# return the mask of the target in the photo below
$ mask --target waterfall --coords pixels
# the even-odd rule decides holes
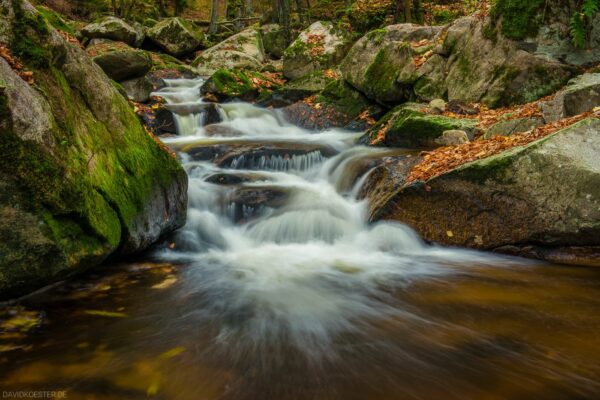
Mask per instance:
[[[252,345],[247,351],[258,351],[283,338],[312,357],[330,356],[327,349],[337,334],[362,332],[366,325],[357,322],[401,312],[385,302],[382,286],[403,286],[421,278],[453,273],[466,263],[499,263],[498,259],[468,251],[445,249],[425,244],[408,226],[398,223],[367,224],[367,203],[356,198],[371,159],[388,155],[390,150],[353,146],[358,134],[335,129],[316,133],[288,124],[275,112],[243,103],[229,103],[218,106],[224,118],[213,136],[207,137],[200,125],[195,131],[178,115],[180,135],[188,137],[163,139],[176,149],[185,149],[190,142],[199,147],[216,144],[227,154],[227,146],[244,144],[248,152],[231,157],[231,161],[219,167],[209,161],[192,161],[185,153],[180,154],[189,176],[189,203],[188,224],[177,234],[175,248],[162,251],[159,257],[192,265],[187,271],[186,290],[190,295],[201,292],[207,299],[204,311],[218,319],[244,315],[222,329],[221,341],[234,348]],[[185,110],[179,106],[198,98],[200,80],[187,81],[169,81],[166,89],[157,93],[165,98],[173,110]],[[238,177],[231,183],[214,183],[207,180],[217,174]],[[314,149],[315,145],[335,149],[337,153],[326,156]],[[236,137],[218,134],[234,130]],[[193,132],[200,141],[189,137]],[[265,143],[278,144],[269,148]]]

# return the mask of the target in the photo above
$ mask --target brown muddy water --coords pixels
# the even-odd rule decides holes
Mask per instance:
[[[219,302],[210,291],[189,291],[189,283],[199,267],[147,262],[103,267],[21,303],[24,310],[44,312],[40,325],[24,335],[4,333],[0,337],[0,391],[45,390],[65,391],[70,399],[477,399],[595,399],[600,393],[600,270],[549,265],[469,266],[468,273],[431,277],[378,292],[380,302],[396,309],[350,321],[361,328],[335,334],[319,343],[308,339],[303,349],[283,331],[264,333],[270,337],[266,342],[255,341],[246,333],[249,309],[232,316],[210,303]]]

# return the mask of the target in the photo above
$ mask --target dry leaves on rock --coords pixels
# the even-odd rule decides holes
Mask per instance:
[[[85,48],[78,39],[74,36],[66,32],[59,30],[58,29],[58,33],[69,43],[73,44],[82,49],[86,49]]]
[[[600,118],[600,113],[588,112],[539,127],[531,131],[510,136],[495,136],[490,139],[470,142],[459,145],[439,148],[432,151],[423,153],[423,160],[412,168],[407,179],[407,184],[418,180],[425,181],[449,171],[469,162],[474,161],[488,157],[518,146],[523,146],[573,124],[581,120],[590,116]]]
[[[9,49],[4,44],[0,44],[0,55],[19,76],[22,79],[30,85],[34,84],[33,72],[25,70],[24,66],[20,60],[16,57],[12,55]]]

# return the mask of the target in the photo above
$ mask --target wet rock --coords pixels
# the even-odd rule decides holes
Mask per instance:
[[[272,186],[258,187],[252,186],[254,187],[242,187],[235,190],[229,197],[229,201],[236,204],[254,207],[264,206],[273,208],[282,206],[285,202],[288,196],[288,191],[280,187]]]
[[[517,118],[498,122],[487,129],[481,139],[488,139],[494,136],[509,136],[518,133],[527,132],[537,127],[544,125],[544,120],[540,117],[527,117],[523,118]]]
[[[477,120],[449,118],[444,116],[427,114],[416,110],[411,106],[402,105],[395,108],[387,114],[359,140],[360,144],[372,144],[381,146],[415,148],[440,146],[440,142],[436,141],[447,131],[459,130],[464,131],[471,139],[476,132]]]
[[[514,148],[503,153],[470,163],[425,182],[418,182],[379,194],[371,211],[371,220],[393,219],[407,223],[427,240],[447,245],[473,247],[483,249],[500,249],[505,246],[520,246],[531,245],[553,248],[573,246],[600,246],[600,163],[597,154],[600,144],[599,136],[600,122],[597,118],[589,118],[523,147]]]
[[[260,216],[267,209],[277,208],[283,206],[289,195],[288,191],[280,187],[270,187],[243,187],[237,189],[229,195],[227,199],[230,218],[235,222],[245,222],[253,218]]]
[[[287,121],[299,126],[309,129],[321,130],[336,127],[346,127],[353,122],[355,122],[361,113],[373,105],[364,96],[342,80],[335,80],[327,84],[324,90],[314,97],[313,101],[309,102],[300,101],[282,109],[283,114]],[[357,130],[362,130],[365,128],[359,125]]]
[[[20,295],[100,263],[108,257],[136,252],[147,248],[163,234],[181,227],[186,220],[187,177],[177,160],[164,150],[145,132],[128,103],[118,92],[106,75],[79,47],[68,43],[54,28],[45,25],[42,31],[31,25],[26,34],[33,43],[41,43],[48,52],[39,55],[46,58],[43,69],[25,59],[26,67],[36,75],[35,87],[24,82],[4,59],[0,58],[0,80],[4,89],[0,91],[0,129],[4,138],[0,163],[0,267],[0,297],[5,298]],[[3,3],[6,13],[0,17],[0,32],[10,32],[13,27],[36,18],[37,13],[28,1]],[[15,13],[13,7],[21,7],[21,12]]]
[[[166,68],[164,69],[160,68],[156,68],[155,63],[152,71],[145,75],[147,79],[149,79],[153,86],[154,91],[158,91],[166,86],[164,80],[167,79],[193,79],[199,77],[196,73],[192,71],[188,68]]]
[[[293,104],[319,92],[323,91],[328,84],[336,80],[324,74],[323,71],[316,71],[294,80],[286,82],[282,87],[274,90],[269,97],[259,103],[262,106],[271,106],[277,108],[288,106]]]
[[[256,28],[249,28],[237,34],[202,52],[194,61],[192,65],[201,76],[210,76],[220,69],[230,70],[235,69],[241,70],[258,71],[262,71],[262,64],[265,60],[265,56],[260,33]]]
[[[152,27],[148,29],[147,36],[151,41],[164,51],[172,56],[179,57],[192,52],[198,48],[203,43],[204,33],[190,22],[178,17],[172,18],[167,18],[162,20]]]
[[[259,181],[262,180],[266,180],[265,176],[258,173],[249,173],[234,172],[230,173],[218,173],[210,176],[205,180],[211,183],[223,185],[237,185],[242,183]]]
[[[219,69],[208,79],[201,89],[203,95],[211,94],[215,96],[218,101],[225,101],[235,99],[240,99],[249,102],[253,101],[260,97],[268,95],[272,90],[280,87],[280,83],[275,81],[268,76],[254,71],[233,70]]]
[[[385,157],[381,158],[378,166],[369,174],[360,190],[358,197],[362,199],[368,199],[369,205],[369,209],[371,214],[385,206],[390,199],[391,194],[403,186],[412,167],[418,163],[423,158],[415,154],[404,154]]]
[[[146,77],[142,77],[120,82],[125,91],[128,97],[134,101],[142,103],[148,101],[151,93],[154,89],[152,82]]]
[[[197,143],[190,143],[173,146],[175,150],[182,151],[188,154],[195,160],[211,161],[221,167],[227,167],[245,169],[283,169],[292,164],[292,160],[298,159],[297,166],[301,167],[303,162],[297,158],[308,154],[316,160],[320,160],[324,157],[330,157],[336,154],[336,150],[325,145],[305,143],[294,143],[276,142],[270,143],[246,141],[239,140],[239,142],[231,141],[219,143],[205,143],[201,141]],[[315,160],[306,159],[303,165],[307,166]]]
[[[335,26],[332,22],[324,21],[319,21],[314,23],[300,34],[298,38],[285,50],[284,56],[283,71],[285,76],[290,79],[295,79],[315,71],[325,69],[338,64],[345,56],[351,44],[350,37],[348,32]]]
[[[587,73],[572,79],[565,88],[556,94],[553,100],[541,104],[544,119],[547,123],[554,122],[558,120],[592,110],[596,107],[600,106],[600,73]]]
[[[144,31],[139,27],[134,27],[121,19],[110,16],[104,18],[98,22],[87,25],[81,31],[83,36],[90,39],[107,39],[126,43],[131,46],[138,47],[141,45],[144,39]]]

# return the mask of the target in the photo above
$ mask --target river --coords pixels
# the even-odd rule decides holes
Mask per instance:
[[[208,105],[200,99],[201,80],[176,80],[158,92],[176,114],[177,136],[163,141],[177,152],[189,176],[188,225],[141,259],[97,268],[23,302],[25,308],[44,311],[43,323],[35,333],[18,338],[19,351],[0,353],[0,390],[65,390],[69,399],[185,399],[280,400],[295,399],[591,399],[600,397],[600,273],[599,269],[558,266],[473,251],[445,248],[424,243],[410,228],[399,223],[367,223],[367,203],[357,195],[373,160],[410,152],[353,146],[357,134],[337,129],[314,133],[289,124],[276,112],[240,102],[217,106],[222,123],[202,127]]]

